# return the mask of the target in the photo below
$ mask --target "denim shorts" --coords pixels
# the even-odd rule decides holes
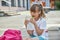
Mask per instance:
[[[39,36],[38,35],[39,40],[45,40],[43,37]],[[31,35],[29,36],[32,38],[36,37],[37,36]]]

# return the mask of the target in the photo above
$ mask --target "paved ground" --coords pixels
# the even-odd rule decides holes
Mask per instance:
[[[30,16],[29,11],[24,11],[26,12],[21,12],[17,13],[22,15],[19,15],[6,17],[0,17],[0,34],[2,34],[6,29],[10,29],[10,28],[14,29],[18,29],[22,31],[23,36],[25,37],[29,37],[28,36],[28,35],[24,26],[24,24],[25,16],[28,15]],[[49,12],[47,15],[46,13],[47,17],[46,19],[47,21],[47,28],[54,27],[60,27],[60,11],[53,11]],[[53,32],[54,31],[50,32],[53,33]],[[58,31],[54,32],[57,33],[57,32]],[[26,35],[27,35],[27,36],[26,36]]]

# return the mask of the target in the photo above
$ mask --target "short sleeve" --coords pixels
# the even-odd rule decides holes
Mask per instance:
[[[40,29],[46,29],[46,20],[44,20],[46,19],[42,20],[39,26]]]

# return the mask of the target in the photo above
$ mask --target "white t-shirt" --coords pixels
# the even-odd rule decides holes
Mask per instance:
[[[43,18],[42,18],[38,20],[37,19],[36,23],[40,29],[44,29],[44,33],[43,31],[42,35],[39,35],[42,37],[46,39],[48,38],[48,34],[46,26],[46,20]],[[27,30],[34,30],[33,34],[36,36],[38,36],[35,29],[33,24],[32,23],[28,23],[27,26]]]

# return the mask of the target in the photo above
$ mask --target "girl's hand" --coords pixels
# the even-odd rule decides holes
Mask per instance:
[[[34,30],[27,30],[27,32],[29,35],[33,35]]]
[[[27,26],[27,25],[29,21],[30,20],[25,20],[24,25],[25,23],[26,28]]]
[[[35,19],[31,18],[30,21],[31,23],[35,24],[36,23]]]

